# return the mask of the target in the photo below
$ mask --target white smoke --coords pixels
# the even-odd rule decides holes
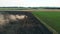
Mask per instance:
[[[2,14],[0,14],[0,25],[4,25],[6,21],[4,18],[4,15]]]
[[[27,16],[25,15],[15,15],[9,14],[11,15],[6,15],[0,14],[0,25],[5,25],[5,24],[10,22],[8,21],[13,21],[11,22],[16,21],[18,20],[16,19],[23,20],[27,18]],[[5,17],[4,18],[4,16],[5,16]]]
[[[27,16],[25,15],[16,15],[16,18],[21,20],[25,18],[27,18]]]

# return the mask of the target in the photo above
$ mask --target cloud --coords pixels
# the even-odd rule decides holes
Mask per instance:
[[[59,3],[60,0],[0,0],[0,5],[1,7],[5,6],[3,7],[10,6],[20,6],[31,7],[35,7],[38,6],[36,7],[41,6],[49,6],[53,7],[51,6],[56,7],[60,7],[60,1]]]

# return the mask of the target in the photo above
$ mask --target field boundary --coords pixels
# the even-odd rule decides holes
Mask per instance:
[[[53,34],[58,34],[58,32],[48,25],[38,17],[34,15],[38,20],[40,20],[41,23],[46,26],[49,30],[53,32]]]

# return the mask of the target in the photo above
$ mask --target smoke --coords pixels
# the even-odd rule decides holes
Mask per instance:
[[[5,15],[0,13],[0,25],[5,25],[10,22],[18,21],[19,20],[23,20],[27,18],[27,16],[25,15],[20,15],[16,14],[18,15],[9,14],[5,14]]]

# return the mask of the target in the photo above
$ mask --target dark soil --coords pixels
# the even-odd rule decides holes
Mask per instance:
[[[4,13],[4,11],[1,13],[6,14],[14,14],[14,15],[18,14],[23,15],[21,14],[29,16],[28,17],[28,18],[22,21],[20,20],[13,22],[8,22],[10,23],[5,26],[4,25],[2,29],[0,29],[0,34],[54,34],[52,32],[47,29],[49,28],[47,28],[35,17],[34,16],[31,12],[25,12],[19,11],[21,12],[17,11],[5,11]],[[1,12],[1,11],[0,10],[0,12]]]

